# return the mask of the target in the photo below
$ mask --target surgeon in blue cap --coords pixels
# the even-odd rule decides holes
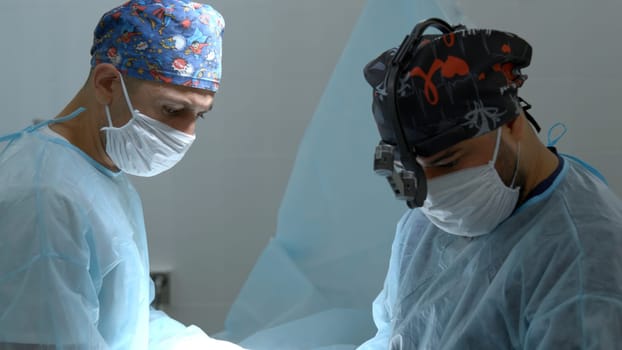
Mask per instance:
[[[526,110],[530,107],[517,94],[527,77],[521,71],[530,64],[532,47],[516,34],[501,31],[455,27],[437,19],[429,19],[418,24],[398,48],[386,51],[364,68],[365,78],[373,88],[373,113],[382,139],[375,152],[375,172],[386,177],[394,193],[410,207],[398,224],[384,286],[373,305],[373,316],[378,332],[358,349],[479,349],[616,349],[622,341],[622,203],[595,169],[581,161],[542,144],[536,135],[537,123]]]
[[[147,177],[162,173],[180,161],[195,139],[195,123],[211,109],[221,79],[223,17],[209,5],[179,0],[131,0],[103,15],[94,32],[90,76],[79,92],[56,117],[0,139],[0,349],[240,349],[236,345],[211,338],[196,326],[186,326],[151,308],[155,288],[149,276],[148,250],[141,201],[126,174]]]

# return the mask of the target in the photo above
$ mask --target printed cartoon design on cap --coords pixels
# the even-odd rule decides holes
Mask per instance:
[[[209,5],[179,0],[131,0],[103,15],[94,32],[94,39],[91,51],[91,66],[101,63],[109,63],[114,65],[124,74],[138,79],[158,81],[166,83],[187,86],[216,92],[219,88],[222,68],[222,37],[225,25],[223,17]]]
[[[396,90],[401,121],[408,140],[417,150],[419,155],[431,155],[463,140],[481,135],[496,129],[519,114],[521,109],[517,91],[527,78],[519,70],[529,65],[532,51],[531,46],[525,41],[512,33],[483,29],[464,29],[441,35],[424,35],[411,61],[400,73],[399,83]],[[386,51],[364,68],[365,78],[374,88],[374,104],[383,103],[386,92],[384,81],[388,62],[396,54],[396,48]],[[374,107],[374,114],[380,126],[387,118],[375,115],[382,112],[380,108]]]

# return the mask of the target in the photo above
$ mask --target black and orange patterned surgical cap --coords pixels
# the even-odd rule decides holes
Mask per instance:
[[[521,111],[520,99],[517,94],[527,77],[520,70],[530,64],[532,49],[528,43],[516,35],[503,31],[479,29],[462,29],[441,35],[424,35],[408,63],[399,69],[399,85],[395,89],[397,95],[397,108],[408,143],[415,148],[417,155],[429,156],[439,152],[461,141],[481,135],[496,129],[519,115]],[[395,55],[396,49],[390,49],[366,65],[363,72],[367,81],[374,89],[373,111],[383,140],[392,144],[395,139],[386,117],[379,106],[386,94],[385,79],[388,62]]]

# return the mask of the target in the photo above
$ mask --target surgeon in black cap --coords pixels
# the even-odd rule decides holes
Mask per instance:
[[[531,107],[517,94],[527,77],[521,70],[530,64],[532,47],[517,35],[503,31],[452,26],[440,19],[429,19],[419,23],[398,48],[387,50],[363,69],[366,80],[373,88],[372,110],[381,138],[374,157],[374,170],[387,179],[397,197],[406,201],[409,208],[398,224],[384,287],[374,303],[373,314],[379,332],[359,349],[570,349],[615,348],[622,340],[622,226],[622,203],[596,170],[577,158],[558,154],[556,149],[542,144],[537,135],[539,127],[527,110]],[[441,33],[423,33],[433,27]]]

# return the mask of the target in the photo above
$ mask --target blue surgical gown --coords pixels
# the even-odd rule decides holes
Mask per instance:
[[[146,236],[141,203],[137,193],[125,175],[110,171],[43,125],[30,128],[5,138],[0,144],[0,349],[23,349],[17,344],[31,344],[28,349],[183,349],[230,348],[225,344],[210,338],[195,326],[187,327],[149,306],[153,296],[153,285],[149,275],[149,265]]]
[[[448,234],[437,228],[417,209],[407,212],[398,225],[384,287],[373,304],[373,316],[378,330],[376,336],[362,345],[359,349],[579,349],[620,349],[622,342],[622,203],[604,183],[578,162],[565,158],[561,172],[545,192],[529,200],[490,234],[475,239]]]

